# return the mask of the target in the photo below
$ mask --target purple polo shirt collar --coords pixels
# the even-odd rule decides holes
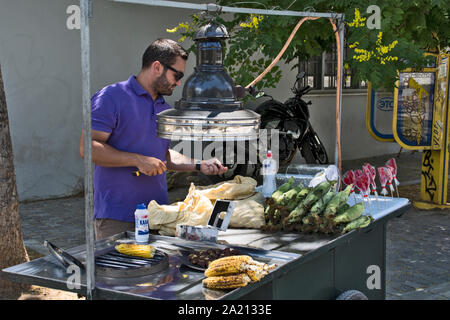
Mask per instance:
[[[141,86],[134,75],[131,75],[128,80],[127,83],[138,96],[145,95],[147,95],[153,100],[152,96]],[[158,96],[155,102],[156,103],[165,103],[165,101],[163,97],[162,96]]]

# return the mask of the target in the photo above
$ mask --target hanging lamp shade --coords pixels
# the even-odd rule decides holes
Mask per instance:
[[[260,115],[244,108],[243,103],[237,96],[237,90],[233,80],[227,73],[223,65],[223,54],[222,41],[229,37],[226,28],[222,25],[209,23],[199,29],[194,39],[197,43],[196,67],[193,74],[189,76],[184,85],[181,99],[175,103],[175,108],[166,110],[158,114],[157,123],[158,136],[166,139],[175,140],[209,141],[250,140],[257,139],[259,133]]]

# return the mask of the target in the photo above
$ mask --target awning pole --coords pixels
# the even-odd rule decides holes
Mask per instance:
[[[344,20],[345,18],[343,13],[338,21],[338,26],[340,42],[340,52],[338,53],[340,56],[340,82],[336,84],[339,86],[339,100],[338,104],[339,116],[339,141],[336,142],[336,146],[338,153],[337,160],[336,162],[338,166],[339,172],[343,176],[342,167],[342,147],[341,143],[342,139],[342,94],[344,77],[344,73],[343,69],[344,69],[343,63],[344,57],[344,46],[345,48],[344,39],[345,25]]]
[[[208,4],[199,4],[184,2],[172,1],[150,0],[110,0],[115,2],[156,6],[178,8],[188,9],[213,12],[214,11],[220,12],[241,13],[255,14],[266,15],[289,16],[314,17],[333,18],[337,18],[343,15],[339,13],[305,12],[294,11],[284,10],[271,10],[259,9],[236,7],[220,6],[216,4],[212,3]]]
[[[89,20],[91,7],[92,3],[91,0],[80,0],[80,8],[81,18],[80,22],[81,48],[82,93],[82,97],[84,137],[84,158],[85,178],[84,182],[85,202],[85,225],[86,247],[86,281],[87,289],[86,298],[91,301],[94,297],[95,281],[94,246],[93,211],[93,172],[92,149],[91,114],[90,91],[90,51],[89,28]]]

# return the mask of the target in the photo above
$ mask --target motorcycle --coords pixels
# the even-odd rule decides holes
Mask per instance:
[[[328,164],[329,160],[326,150],[322,142],[310,123],[309,105],[311,105],[311,101],[306,102],[301,98],[311,90],[310,86],[300,88],[298,84],[306,74],[302,71],[296,76],[296,80],[292,89],[294,96],[288,99],[283,103],[266,94],[262,91],[258,91],[252,88],[248,92],[256,98],[265,97],[271,98],[258,106],[254,110],[261,115],[261,129],[271,130],[276,129],[279,133],[279,166],[288,166],[293,160],[298,150],[300,150],[302,156],[307,164]]]
[[[288,99],[283,103],[274,99],[273,97],[252,87],[249,88],[247,93],[258,99],[264,97],[271,98],[258,106],[253,110],[261,115],[261,122],[260,129],[267,129],[267,137],[270,138],[271,134],[271,130],[277,130],[279,135],[278,147],[280,167],[287,166],[293,161],[298,149],[307,164],[328,164],[329,162],[326,150],[322,142],[310,123],[309,105],[311,105],[311,101],[306,102],[301,98],[312,89],[309,85],[303,88],[297,88],[299,82],[304,77],[305,73],[301,72],[296,76],[296,80],[292,89],[291,89],[295,96]],[[239,151],[237,146],[234,149],[234,163],[223,163],[228,167],[228,171],[224,174],[219,176],[206,176],[207,180],[211,183],[232,179],[235,175],[240,175],[252,177],[260,181],[261,179],[260,173],[261,163],[259,157],[256,163],[252,162],[240,163],[236,160],[236,156],[240,151],[244,153],[246,161],[249,159],[249,142],[245,142],[243,146],[244,149]],[[270,139],[267,143],[268,148],[273,150],[278,146],[272,146]],[[224,152],[225,146],[220,151]]]

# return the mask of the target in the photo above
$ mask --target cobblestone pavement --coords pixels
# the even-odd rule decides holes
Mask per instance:
[[[450,221],[450,213],[448,209],[444,211],[439,210],[425,211],[412,208],[400,217],[392,220],[387,225],[387,259],[387,299],[437,299],[442,300],[450,299]]]
[[[449,266],[450,254],[450,209],[425,211],[412,208],[400,217],[389,221],[387,225],[387,282],[387,299],[391,300],[412,299],[432,299],[445,300],[450,299],[450,270]],[[85,243],[84,198],[80,197],[67,198],[20,203],[20,214],[24,239],[26,247],[43,254],[49,254],[42,244],[44,240],[48,240],[65,249]],[[419,183],[420,179],[420,154],[416,153],[408,156],[402,156],[397,161],[399,168],[398,179],[405,184]],[[343,170],[361,166],[366,160],[354,160],[343,163]],[[386,157],[368,159],[372,164],[378,166],[387,161]],[[179,195],[172,194],[172,198]]]

